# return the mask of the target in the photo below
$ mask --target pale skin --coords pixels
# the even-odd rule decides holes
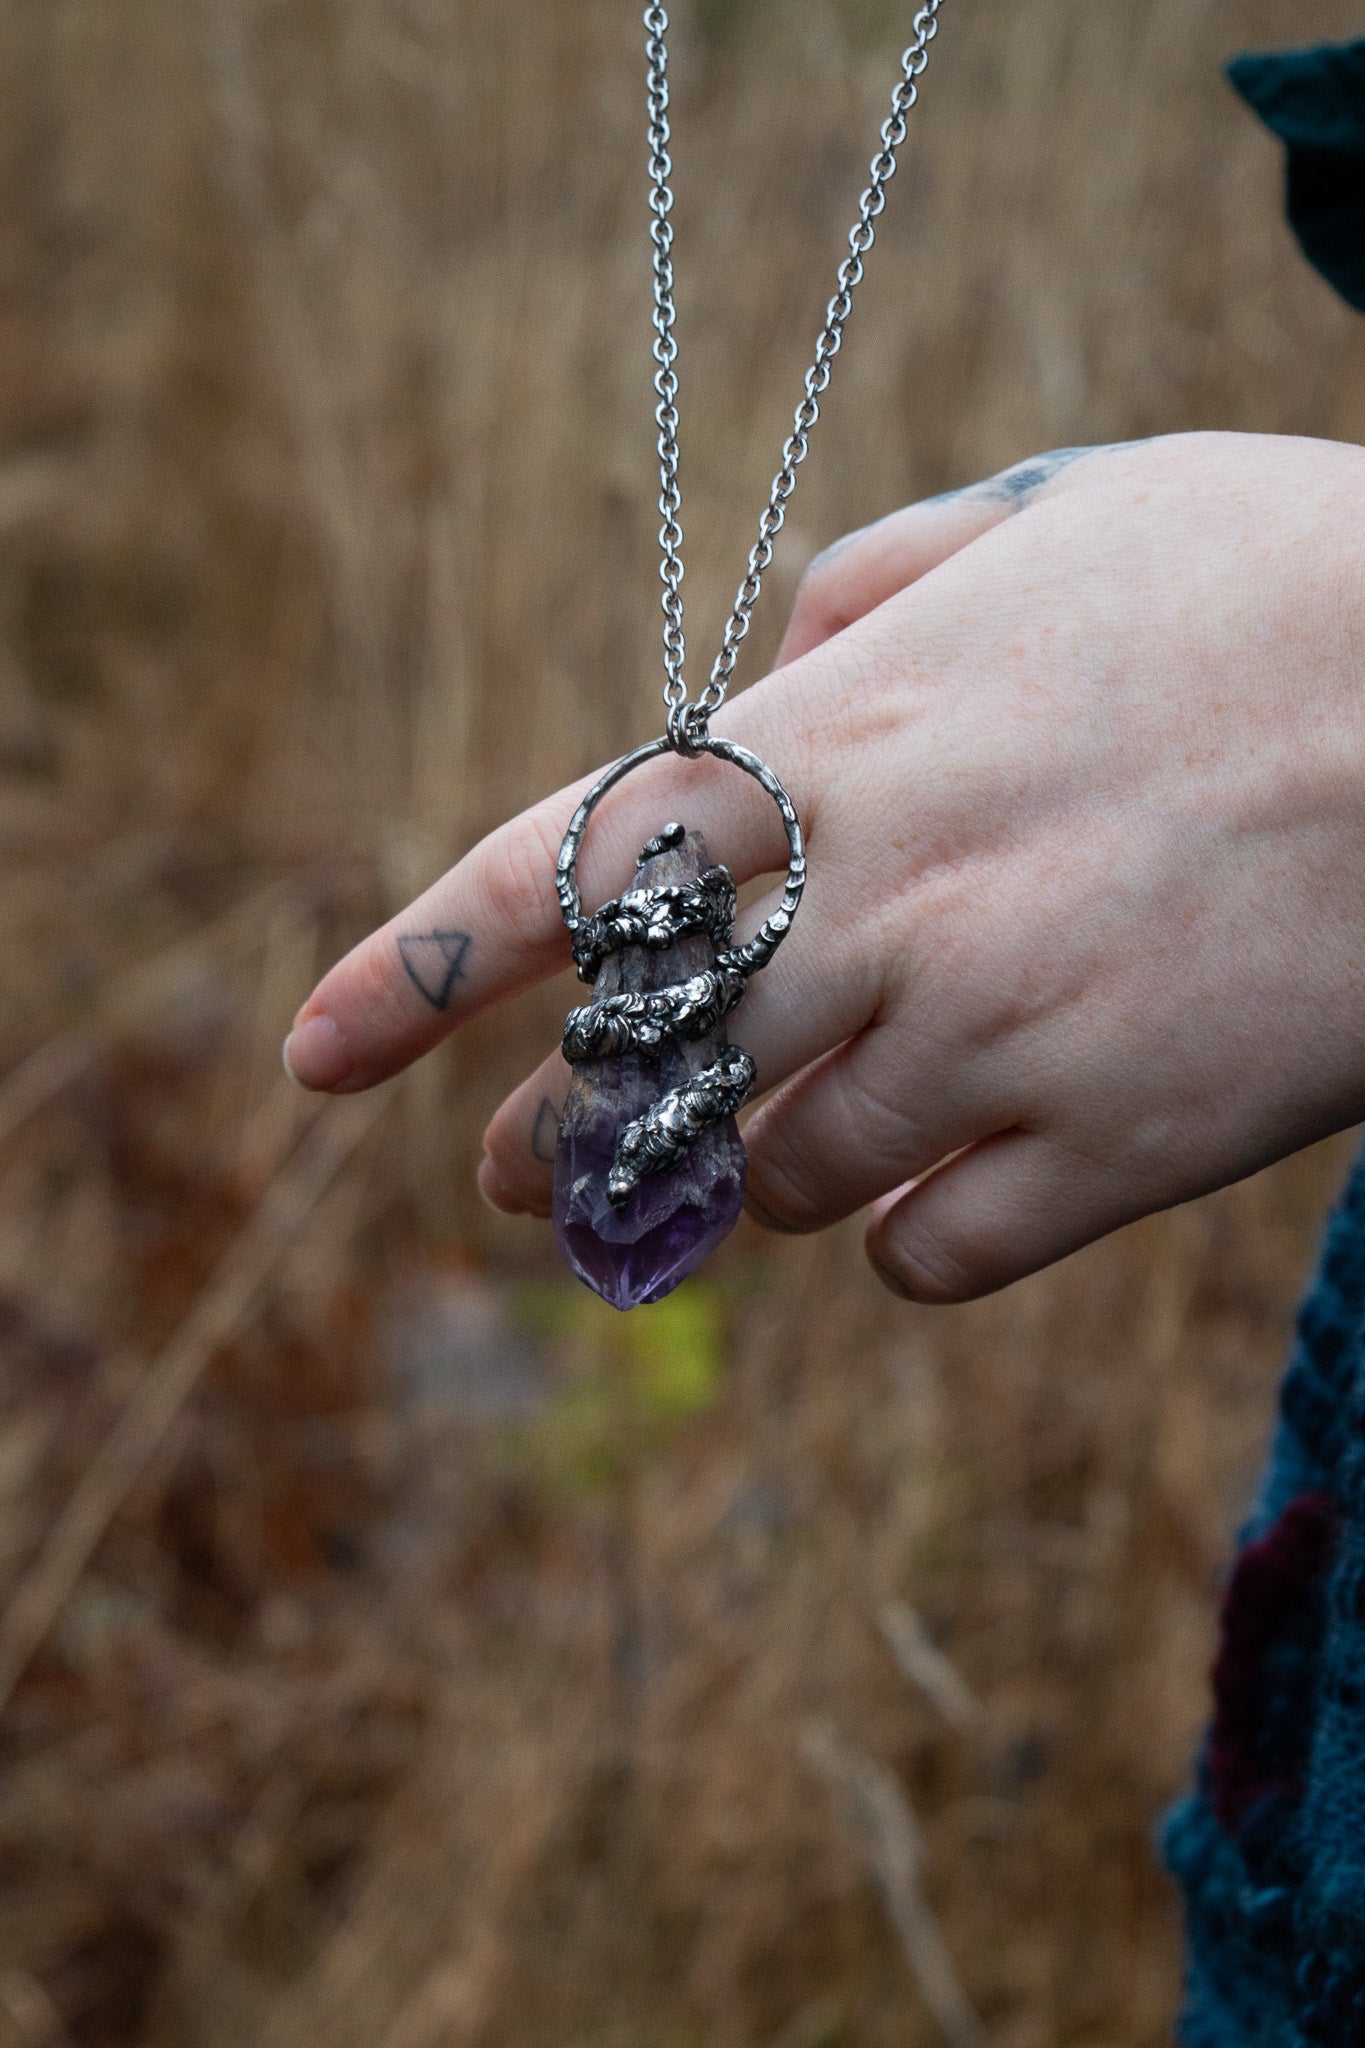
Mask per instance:
[[[772,1228],[812,1232],[865,1209],[868,1257],[888,1286],[917,1301],[951,1303],[1000,1288],[1134,1219],[1221,1186],[1365,1116],[1365,449],[1304,439],[1203,434],[1042,457],[965,491],[905,508],[830,549],[803,579],[775,670],[718,713],[714,729],[758,752],[782,775],[806,823],[811,877],[793,932],[733,1018],[732,1036],[756,1058],[763,1097],[747,1128],[752,1213]],[[334,966],[299,1012],[286,1057],[303,1085],[345,1093],[390,1077],[478,1012],[565,966],[569,953],[552,883],[556,847],[586,781],[540,802],[480,843],[417,902]],[[786,849],[776,811],[736,771],[668,758],[629,778],[598,812],[580,866],[588,901],[625,887],[641,844],[673,817],[699,830],[740,881],[770,875],[773,894],[748,912],[744,932],[777,900]],[[489,1124],[479,1184],[497,1209],[548,1214],[554,1121],[568,1078],[556,1054],[504,1102]]]

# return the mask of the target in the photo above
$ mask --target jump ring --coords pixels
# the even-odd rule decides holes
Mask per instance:
[[[780,905],[742,950],[753,965],[765,964],[785,936],[799,907],[806,880],[806,862],[802,829],[794,804],[777,776],[760,757],[736,743],[703,731],[696,739],[696,752],[709,754],[742,770],[760,784],[778,806],[789,848],[787,881]],[[582,901],[577,882],[577,862],[589,821],[602,798],[636,768],[676,748],[667,733],[631,751],[610,766],[584,796],[568,824],[556,862],[556,889],[563,919],[571,935],[582,920]]]

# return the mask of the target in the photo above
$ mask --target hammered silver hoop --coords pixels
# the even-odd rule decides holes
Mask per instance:
[[[734,742],[704,732],[695,738],[696,752],[711,755],[744,771],[769,794],[781,815],[789,851],[787,878],[781,903],[742,950],[758,966],[766,963],[788,932],[800,904],[806,880],[806,861],[802,831],[797,811],[781,781],[759,756]],[[590,819],[603,797],[635,769],[675,748],[667,734],[633,749],[610,766],[591,787],[574,812],[564,836],[556,863],[556,890],[564,922],[572,936],[584,917],[576,872],[578,858]]]

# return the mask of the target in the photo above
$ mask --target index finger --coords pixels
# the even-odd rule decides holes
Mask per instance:
[[[398,1072],[479,1011],[568,965],[571,950],[556,894],[556,859],[574,809],[596,778],[590,777],[538,803],[485,838],[413,904],[362,942],[329,971],[298,1012],[283,1051],[287,1069],[304,1087],[335,1092],[358,1092]],[[685,761],[668,754],[632,773],[592,818],[579,869],[585,902],[598,902],[628,886],[642,845],[674,819],[706,837],[713,858],[724,861],[738,883],[786,864],[787,846],[775,807],[748,779],[708,757]]]

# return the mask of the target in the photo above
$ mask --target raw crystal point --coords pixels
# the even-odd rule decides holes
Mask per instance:
[[[711,1063],[728,1041],[723,1021],[713,1032],[693,1041],[666,1044],[656,1058],[634,1053],[575,1066],[561,1124],[553,1196],[554,1229],[563,1258],[586,1284],[620,1310],[659,1300],[681,1282],[733,1228],[742,1207],[747,1166],[744,1146],[733,1116],[704,1129],[678,1168],[645,1176],[622,1211],[611,1207],[606,1180],[622,1131],[662,1095]],[[624,991],[653,991],[712,966],[717,953],[708,935],[694,933],[659,951],[631,945],[604,960],[594,984],[593,1001]],[[710,865],[701,836],[689,832],[681,843],[640,862],[632,887],[645,888],[692,881]]]

